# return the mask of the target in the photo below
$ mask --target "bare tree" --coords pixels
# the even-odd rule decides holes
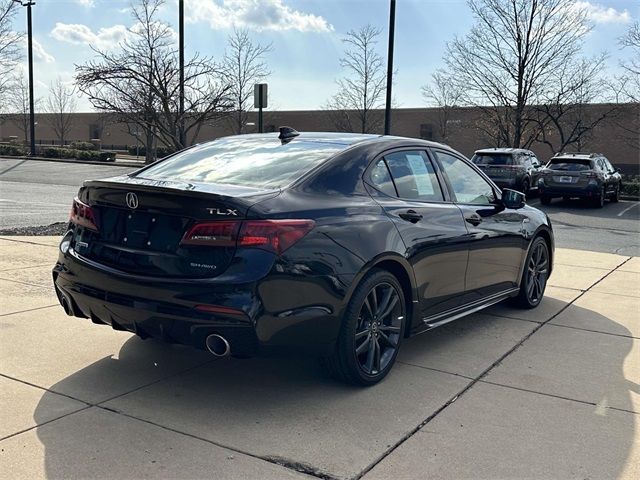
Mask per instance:
[[[233,110],[231,126],[235,134],[243,134],[248,118],[248,112],[252,104],[254,85],[261,82],[269,76],[270,72],[264,59],[265,55],[271,51],[272,44],[262,45],[251,40],[247,30],[240,30],[234,29],[233,33],[228,38],[228,44],[223,63],[225,79],[231,84],[229,95],[233,102]]]
[[[213,121],[230,108],[227,97],[229,84],[221,81],[221,69],[210,59],[197,54],[185,61],[185,116],[179,115],[179,60],[173,31],[169,25],[159,20],[159,9],[165,0],[139,0],[137,4],[132,6],[132,15],[135,23],[117,49],[112,51],[94,49],[97,58],[85,64],[76,66],[76,80],[79,90],[86,94],[95,109],[112,113],[116,119],[129,125],[129,132],[145,145],[147,163],[155,160],[154,148],[156,139],[168,147],[175,149],[183,148],[180,138],[180,125],[184,119],[187,145],[194,141],[203,125]]]
[[[13,21],[18,9],[18,4],[11,0],[0,0],[0,102],[7,93],[7,91],[11,86],[15,86],[12,73],[16,65],[22,59],[21,41],[24,34],[13,31]]]
[[[549,87],[543,91],[537,105],[533,107],[534,113],[531,117],[536,118],[539,128],[536,140],[547,145],[552,153],[558,153],[571,146],[576,146],[578,150],[582,150],[595,129],[606,120],[611,119],[616,112],[616,105],[603,105],[597,109],[589,105],[598,101],[606,89],[607,81],[602,75],[604,67],[605,55],[591,59],[569,60],[556,71]]]
[[[65,142],[73,124],[73,119],[77,103],[74,97],[74,89],[65,84],[59,77],[49,86],[49,95],[46,101],[45,109],[50,115],[48,120],[61,146],[65,146]]]
[[[616,124],[621,133],[619,136],[621,140],[636,149],[640,146],[640,32],[640,21],[635,21],[630,25],[628,30],[619,40],[620,47],[631,52],[627,60],[621,62],[621,66],[625,73],[616,77],[611,84],[615,95],[615,99],[617,103],[625,103],[635,105],[636,115],[631,115],[631,119],[626,121],[616,121]]]
[[[463,93],[460,87],[449,75],[445,70],[439,69],[431,75],[431,82],[421,87],[422,95],[427,105],[437,109],[437,123],[439,140],[446,142],[452,131],[451,121],[452,114],[460,107],[463,97]]]
[[[357,30],[350,30],[342,42],[347,46],[344,55],[340,60],[341,67],[347,71],[347,75],[337,80],[338,92],[328,101],[326,108],[331,111],[332,120],[337,130],[344,131],[367,133],[376,131],[381,127],[383,119],[381,112],[373,111],[382,107],[386,88],[386,80],[385,65],[382,57],[376,50],[376,45],[381,31],[369,24]]]
[[[8,88],[6,97],[7,99],[6,103],[8,112],[8,117],[16,126],[21,133],[24,141],[24,146],[29,144],[30,125],[29,118],[30,113],[29,96],[29,85],[24,73],[20,68],[17,73],[12,76],[10,89]],[[34,108],[37,109],[41,103],[41,99],[35,97],[34,102]]]
[[[447,44],[445,61],[451,74],[461,86],[465,94],[465,102],[482,110],[484,120],[497,135],[495,142],[514,147],[529,146],[537,136],[537,123],[530,115],[530,105],[539,95],[542,88],[548,85],[557,70],[579,52],[584,37],[590,30],[586,10],[577,8],[573,0],[467,0],[476,22],[468,34]]]

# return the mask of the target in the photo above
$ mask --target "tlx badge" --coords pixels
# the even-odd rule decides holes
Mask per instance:
[[[212,208],[208,208],[206,209],[211,215],[232,216],[238,216],[237,210],[236,209],[232,209],[226,208],[228,209]]]

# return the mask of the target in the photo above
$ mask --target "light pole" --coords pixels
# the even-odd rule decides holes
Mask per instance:
[[[393,64],[394,39],[395,23],[395,12],[396,0],[390,0],[390,7],[389,32],[388,48],[387,67],[386,107],[385,105],[385,121],[384,134],[389,136],[391,125],[391,110],[392,88]]]
[[[35,123],[34,102],[33,83],[34,85],[33,74],[33,60],[32,37],[32,12],[31,7],[35,5],[35,1],[13,0],[17,3],[27,8],[28,47],[28,61],[29,83],[29,98],[30,120],[30,152],[31,156],[35,156],[36,153],[35,148]]]
[[[184,0],[179,0],[179,71],[179,109],[180,127],[179,137],[180,143],[183,148],[186,147],[184,111],[184,35]]]

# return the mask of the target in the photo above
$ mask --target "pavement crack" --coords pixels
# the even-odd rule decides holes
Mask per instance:
[[[337,478],[319,469],[308,464],[287,459],[283,457],[275,456],[260,457],[266,461],[277,464],[295,471],[326,480],[334,480]]]

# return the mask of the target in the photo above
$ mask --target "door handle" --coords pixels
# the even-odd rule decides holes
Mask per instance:
[[[475,213],[474,214],[470,214],[465,216],[465,221],[468,223],[473,224],[471,225],[476,226],[478,225],[483,221],[481,216]]]
[[[399,214],[399,217],[405,220],[409,221],[413,223],[416,223],[422,219],[423,217],[422,215],[413,210],[409,210],[407,211]]]

